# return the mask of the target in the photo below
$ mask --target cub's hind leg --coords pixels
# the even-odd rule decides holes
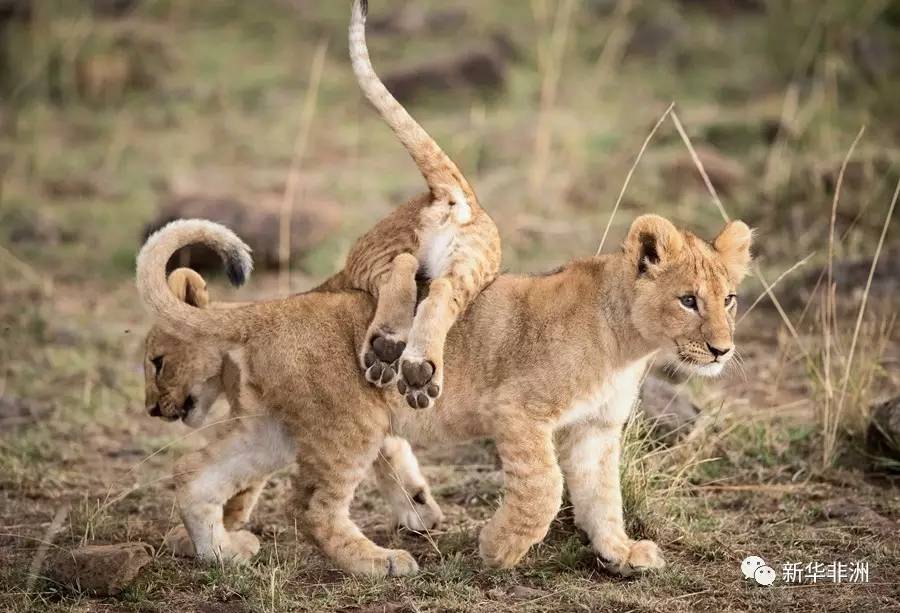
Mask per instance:
[[[374,468],[380,492],[390,505],[394,526],[420,532],[432,529],[443,520],[443,514],[439,506],[432,496],[427,482],[421,472],[419,465],[410,445],[405,439],[393,436],[386,436],[375,463]]]
[[[418,570],[418,565],[407,551],[382,548],[365,537],[350,517],[349,509],[355,490],[376,457],[381,444],[382,433],[372,432],[370,428],[348,430],[337,424],[330,434],[304,444],[303,452],[298,457],[298,469],[295,475],[295,494],[297,498],[298,522],[304,532],[334,564],[348,573],[373,577],[410,575]]]
[[[377,284],[377,304],[375,314],[368,328],[360,354],[360,361],[368,382],[379,387],[383,387],[395,382],[399,371],[398,361],[405,347],[413,321],[416,304],[416,289],[415,276],[419,265],[417,260],[412,254],[402,253],[394,258],[392,265],[384,280]]]

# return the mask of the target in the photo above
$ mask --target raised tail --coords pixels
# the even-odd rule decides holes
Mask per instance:
[[[141,299],[163,330],[179,338],[190,338],[198,336],[217,338],[238,343],[245,338],[248,323],[239,310],[219,310],[196,308],[177,298],[167,284],[166,265],[173,254],[181,248],[194,244],[202,244],[216,251],[223,260],[227,276],[233,285],[240,286],[245,282],[252,270],[251,250],[237,235],[223,225],[200,219],[174,220],[148,237],[137,258],[136,284]]]
[[[353,69],[363,93],[390,126],[418,166],[435,200],[445,200],[461,205],[478,206],[474,191],[456,165],[429,134],[421,127],[387,89],[377,75],[372,65],[366,43],[365,26],[368,4],[368,0],[354,0],[349,31],[349,46]]]

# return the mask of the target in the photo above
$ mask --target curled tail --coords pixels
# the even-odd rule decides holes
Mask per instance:
[[[197,308],[179,299],[171,290],[167,282],[166,265],[173,254],[181,248],[197,243],[205,245],[218,253],[224,262],[227,275],[233,285],[240,286],[245,282],[252,269],[251,250],[241,239],[225,226],[206,220],[191,219],[173,221],[154,233],[148,238],[137,257],[136,285],[141,299],[163,330],[179,338],[199,336],[212,337],[235,342],[241,341],[246,335],[247,322],[240,310],[217,310]]]
[[[386,88],[375,72],[370,59],[365,38],[365,25],[368,8],[368,0],[354,0],[349,31],[349,46],[353,69],[363,93],[390,126],[418,166],[434,198],[438,200],[446,199],[461,205],[478,206],[474,192],[456,165],[434,140],[411,116]]]

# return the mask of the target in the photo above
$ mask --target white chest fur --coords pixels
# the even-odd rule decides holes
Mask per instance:
[[[565,427],[584,420],[593,419],[609,425],[624,424],[628,417],[636,401],[641,380],[646,367],[647,358],[636,361],[623,369],[618,371],[599,383],[597,387],[585,396],[578,398],[561,415],[558,427]]]

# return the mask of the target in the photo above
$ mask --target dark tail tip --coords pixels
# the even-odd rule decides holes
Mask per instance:
[[[366,18],[368,13],[368,0],[359,0],[360,4],[361,12],[363,18]]]
[[[228,278],[232,285],[238,287],[243,285],[247,280],[250,271],[244,254],[236,251],[228,254],[225,260],[225,271]]]

